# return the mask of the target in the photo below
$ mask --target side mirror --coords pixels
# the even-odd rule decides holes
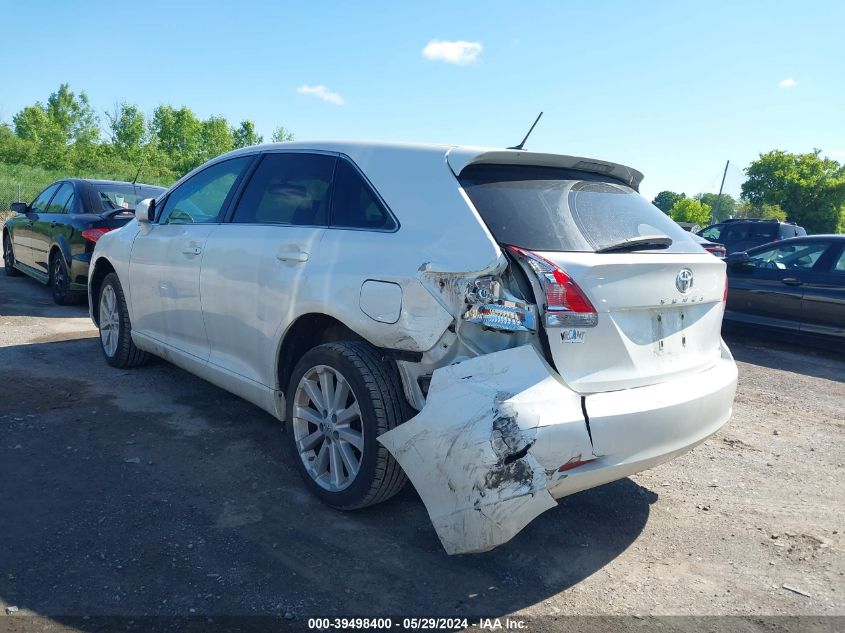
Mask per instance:
[[[26,214],[29,208],[27,204],[23,202],[13,202],[10,206],[10,210],[17,213],[22,214]]]
[[[748,263],[750,258],[747,252],[736,252],[728,255],[725,261],[727,265],[732,266],[740,265]]]
[[[149,223],[155,218],[155,199],[146,199],[137,203],[134,213],[136,219],[141,223]]]

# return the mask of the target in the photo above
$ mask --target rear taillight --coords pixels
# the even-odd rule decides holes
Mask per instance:
[[[82,231],[81,236],[86,240],[92,242],[96,242],[106,233],[112,230],[112,228],[90,228]]]
[[[712,246],[708,247],[704,249],[718,257],[723,258],[726,256],[726,249],[722,247],[716,246]]]
[[[725,280],[725,282],[723,294],[723,302],[726,303],[728,295],[728,279],[726,275]]]
[[[508,250],[526,262],[535,273],[542,287],[545,298],[545,312],[544,319],[546,327],[595,327],[599,321],[596,309],[575,281],[561,268],[548,260],[531,251],[513,246],[507,246]]]
[[[574,457],[564,464],[558,469],[558,472],[565,472],[573,469],[587,464],[595,460],[597,458],[593,457],[586,459],[581,459],[581,455],[576,456],[578,457]]]

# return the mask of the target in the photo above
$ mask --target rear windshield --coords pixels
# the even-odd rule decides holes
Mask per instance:
[[[459,181],[491,232],[498,242],[539,251],[570,251],[593,252],[629,239],[647,236],[668,236],[673,240],[669,248],[640,250],[652,252],[697,253],[702,250],[681,227],[630,187],[605,176],[568,169],[526,166],[474,165],[464,170],[459,177]]]
[[[138,185],[134,186],[130,184],[125,185],[115,184],[95,184],[94,189],[101,206],[101,213],[117,209],[124,209],[130,211],[135,209],[137,202],[149,198],[158,198],[166,189],[158,187]]]

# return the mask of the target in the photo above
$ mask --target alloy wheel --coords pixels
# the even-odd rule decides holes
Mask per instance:
[[[345,489],[352,484],[361,467],[364,450],[364,438],[361,414],[358,402],[348,382],[340,372],[326,365],[318,365],[306,372],[300,381],[294,394],[292,428],[296,449],[310,477],[321,487],[330,492],[337,492]]]
[[[7,234],[4,238],[4,264],[6,268],[12,268],[15,263],[13,248],[11,241]]]
[[[115,355],[117,349],[120,326],[120,320],[117,305],[117,299],[116,294],[111,285],[105,285],[101,293],[99,308],[99,325],[101,342],[104,350],[107,356],[112,357]]]
[[[54,294],[61,298],[66,294],[68,285],[68,278],[59,256],[55,256],[53,266],[53,282]]]

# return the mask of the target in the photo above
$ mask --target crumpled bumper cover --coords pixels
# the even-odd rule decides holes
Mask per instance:
[[[580,396],[568,389],[531,346],[524,346],[475,358],[434,371],[426,405],[416,417],[379,437],[380,441],[398,461],[422,498],[443,546],[449,554],[483,552],[506,542],[541,513],[555,506],[556,502],[547,489],[550,475],[571,458],[591,454],[591,447],[582,412]],[[555,425],[554,438],[538,443],[540,429]]]
[[[400,464],[422,498],[443,547],[450,554],[484,552],[508,541],[541,513],[555,506],[557,498],[633,474],[683,453],[710,436],[729,419],[736,387],[736,367],[724,343],[722,363],[699,375],[681,381],[688,389],[679,390],[671,383],[585,397],[588,417],[592,403],[595,414],[592,436],[584,415],[581,396],[569,389],[530,345],[473,358],[434,371],[425,408],[415,417],[378,438]],[[571,460],[594,460],[578,469],[562,473],[558,469]]]

